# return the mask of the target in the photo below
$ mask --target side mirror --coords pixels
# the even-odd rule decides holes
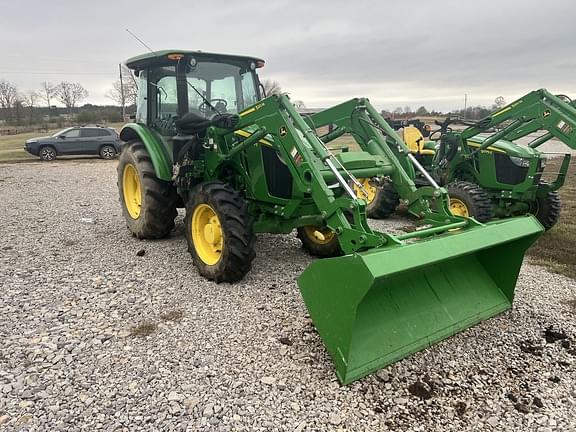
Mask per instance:
[[[261,93],[263,99],[267,97],[266,91],[264,85],[261,83],[259,83],[259,86]]]
[[[61,139],[66,139],[66,136],[64,135],[59,135],[58,138]]]

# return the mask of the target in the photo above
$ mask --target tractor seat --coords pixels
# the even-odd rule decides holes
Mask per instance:
[[[412,126],[407,126],[403,128],[403,139],[405,143],[409,149],[410,153],[418,155],[429,155],[433,156],[436,152],[434,142],[426,141],[421,133],[416,127]]]

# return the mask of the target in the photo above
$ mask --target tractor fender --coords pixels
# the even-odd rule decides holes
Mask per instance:
[[[172,177],[172,165],[170,157],[162,140],[157,133],[143,124],[135,123],[129,123],[124,126],[120,133],[120,139],[126,143],[133,140],[140,140],[144,145],[150,156],[155,172],[157,178],[166,181],[170,181]]]

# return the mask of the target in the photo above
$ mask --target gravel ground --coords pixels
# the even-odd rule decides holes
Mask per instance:
[[[171,238],[160,241],[138,241],[126,231],[117,198],[114,162],[61,162],[50,164],[32,163],[0,166],[0,276],[2,313],[0,323],[0,430],[268,430],[272,431],[363,430],[440,431],[461,430],[576,431],[576,304],[575,281],[526,264],[520,276],[514,309],[344,388],[338,384],[328,355],[314,330],[294,280],[310,261],[295,236],[260,235],[253,270],[242,283],[217,285],[198,277],[186,249],[181,217]],[[551,325],[560,333],[545,339],[543,331]],[[390,222],[397,227],[408,223],[405,219]]]

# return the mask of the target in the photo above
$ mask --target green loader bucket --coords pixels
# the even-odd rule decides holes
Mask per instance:
[[[456,231],[412,243],[335,258],[315,260],[298,279],[300,290],[315,325],[333,359],[340,383],[347,384],[499,313],[511,308],[517,279],[525,252],[544,230],[531,215]]]

